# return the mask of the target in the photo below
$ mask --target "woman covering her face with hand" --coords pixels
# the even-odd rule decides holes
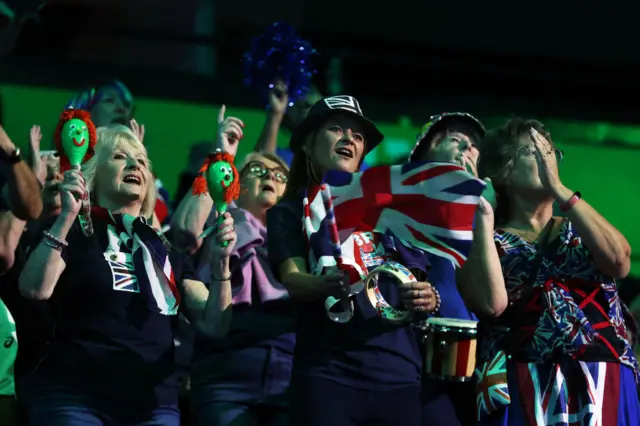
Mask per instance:
[[[178,384],[174,361],[174,328],[181,301],[195,326],[216,334],[228,323],[224,313],[231,301],[229,282],[219,282],[210,294],[202,283],[194,279],[188,258],[168,251],[159,236],[144,219],[153,212],[155,191],[149,162],[145,148],[131,131],[123,125],[99,129],[95,156],[83,165],[83,174],[73,171],[66,171],[60,189],[62,200],[61,211],[51,228],[43,232],[42,239],[32,251],[19,280],[20,291],[28,298],[50,301],[55,317],[54,335],[47,352],[30,378],[32,385],[28,410],[32,425],[147,424],[179,425],[179,413],[177,408]],[[217,242],[230,241],[225,249],[219,245],[211,259],[219,276],[228,275],[228,260],[235,243],[232,218],[227,217],[216,234]],[[77,221],[83,195],[88,189],[92,197],[94,233],[91,237],[84,236]]]
[[[328,318],[323,305],[328,296],[343,295],[345,276],[331,272],[316,276],[309,273],[308,252],[302,230],[304,189],[311,183],[320,183],[327,171],[357,172],[365,155],[381,142],[383,136],[371,122],[364,117],[356,99],[350,96],[337,96],[317,101],[290,141],[294,156],[290,178],[284,198],[267,212],[270,258],[282,282],[295,302],[297,311],[297,340],[291,389],[291,425],[420,425],[420,378],[421,360],[413,329],[408,325],[393,325],[383,322],[363,293],[354,296],[355,310],[353,318],[348,323],[337,323]],[[405,248],[395,237],[355,231],[350,237],[369,272],[382,262],[392,258],[410,267],[425,267],[425,259],[418,259],[423,253]],[[390,303],[397,304],[402,300],[411,310],[429,312],[436,308],[436,295],[427,283],[415,283],[416,287],[402,293],[382,276],[379,283],[381,292]]]
[[[480,318],[478,340],[478,391],[483,393],[478,410],[481,425],[523,425],[594,424],[626,426],[637,425],[640,420],[637,392],[638,366],[631,347],[615,280],[627,276],[630,266],[630,247],[624,236],[583,199],[581,194],[564,186],[557,171],[561,153],[554,146],[547,131],[539,121],[516,118],[486,133],[480,148],[479,174],[493,184],[497,197],[496,208],[483,199],[476,217],[473,244],[468,261],[459,272],[457,282],[465,302]],[[554,201],[567,214],[565,218],[552,216]],[[485,394],[488,385],[501,392]],[[510,394],[510,403],[499,397]]]

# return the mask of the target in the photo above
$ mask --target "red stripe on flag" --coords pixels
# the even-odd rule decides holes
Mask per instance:
[[[402,183],[402,185],[411,186],[422,182],[427,179],[432,178],[454,171],[465,171],[462,167],[454,165],[443,165],[436,167],[430,168],[417,173],[414,175],[406,179]]]
[[[420,232],[416,230],[410,226],[407,227],[415,239],[425,244],[433,247],[440,251],[449,255],[454,258],[459,265],[463,265],[466,260],[455,251],[448,248],[430,239]]]
[[[621,368],[626,368],[617,363],[606,363],[606,368],[602,407],[602,426],[618,426],[618,417],[620,398],[620,382]]]
[[[473,228],[472,224],[476,209],[476,205],[454,203],[429,198],[423,195],[415,194],[404,194],[402,195],[391,195],[392,199],[384,206],[372,204],[381,201],[385,197],[366,197],[349,200],[334,206],[336,220],[339,229],[347,229],[356,228],[363,231],[370,231],[375,227],[383,210],[390,205],[392,209],[412,218],[419,218],[420,222],[433,226],[452,230],[465,231],[471,231]]]

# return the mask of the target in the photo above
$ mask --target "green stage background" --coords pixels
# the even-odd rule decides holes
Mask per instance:
[[[581,191],[584,197],[627,236],[633,248],[640,250],[639,204],[640,188],[640,128],[599,123],[566,122],[537,116],[550,127],[554,140],[565,153],[565,159],[561,167],[561,175],[566,185],[572,189]],[[171,194],[176,190],[178,173],[186,166],[190,144],[214,139],[218,105],[189,104],[171,100],[137,98],[136,119],[146,125],[146,140],[155,171]],[[59,114],[72,92],[48,88],[0,84],[3,123],[7,131],[17,144],[25,148],[31,124],[40,124],[45,135],[44,148],[51,146],[47,136],[52,134]],[[386,137],[385,142],[369,156],[368,164],[391,162],[407,154],[412,147],[417,130],[422,123],[413,123],[406,117],[389,117],[390,121],[379,125]],[[264,122],[264,113],[256,109],[239,108],[229,103],[226,114],[240,117],[246,125],[244,138],[239,149],[239,158],[251,150]],[[490,127],[503,121],[506,117],[483,117],[481,111],[473,111]],[[640,256],[634,256],[632,270],[636,275],[640,274]],[[283,137],[279,144],[286,146],[286,141]]]

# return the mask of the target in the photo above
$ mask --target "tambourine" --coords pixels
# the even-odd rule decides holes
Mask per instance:
[[[398,309],[391,306],[384,298],[380,292],[378,285],[378,279],[381,274],[391,276],[398,286],[402,284],[413,282],[417,282],[416,278],[405,266],[393,261],[387,261],[369,273],[364,284],[369,301],[382,319],[394,323],[405,323],[410,322],[413,318],[414,313],[411,311]]]
[[[350,321],[354,314],[354,305],[352,300],[349,301],[349,307],[347,311],[338,311],[333,309],[341,309],[340,304],[340,299],[330,296],[326,300],[324,305],[328,318],[335,322],[342,323],[346,323]],[[363,290],[365,285],[361,280],[349,287],[349,297],[353,296],[359,293]]]

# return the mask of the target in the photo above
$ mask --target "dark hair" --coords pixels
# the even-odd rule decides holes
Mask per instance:
[[[428,139],[422,141],[412,158],[416,158],[427,152],[434,147],[446,136],[451,133],[461,133],[468,136],[474,143],[479,146],[482,138],[476,129],[467,122],[467,120],[454,117],[444,119],[444,120],[434,125],[434,127],[429,132]]]
[[[292,196],[299,195],[309,184],[310,177],[311,173],[308,169],[311,160],[310,160],[309,156],[301,146],[294,154],[291,162],[287,184],[285,191],[284,196]],[[333,118],[333,115],[315,129],[307,134],[304,141],[303,146],[307,145],[310,139],[313,143],[310,145],[315,146],[318,131],[325,126],[327,122]],[[365,143],[358,167],[359,171],[367,152],[366,149],[366,138]],[[322,178],[321,176],[317,176],[318,178]]]
[[[514,164],[519,138],[529,134],[529,130],[533,128],[543,136],[553,145],[549,132],[541,122],[534,119],[525,119],[518,117],[512,117],[503,126],[488,130],[480,145],[480,154],[478,164],[478,173],[481,178],[489,177],[496,192],[497,200],[497,207],[495,213],[495,225],[502,225],[508,221],[509,201],[506,191],[509,184],[510,175]]]
[[[309,174],[308,167],[309,159],[307,154],[301,146],[294,154],[290,166],[288,180],[283,197],[292,196],[298,196],[302,190],[308,186],[309,182]],[[306,136],[304,145],[306,145],[306,141],[310,138],[316,139],[317,131],[313,131]]]

